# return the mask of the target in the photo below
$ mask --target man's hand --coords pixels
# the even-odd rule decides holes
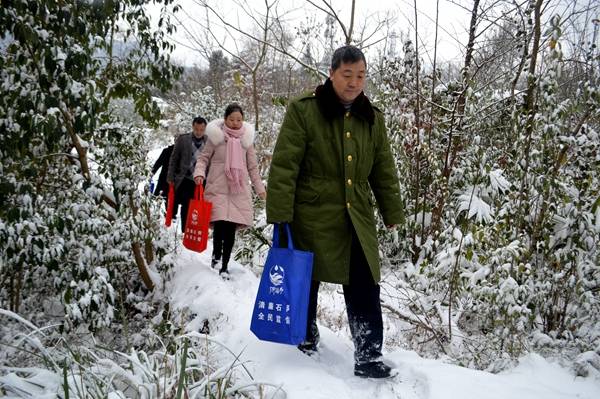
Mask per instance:
[[[194,179],[195,184],[197,185],[201,185],[203,184],[203,180],[205,180],[200,176],[196,176]]]
[[[262,200],[266,200],[267,195],[266,192],[261,192],[263,193],[259,193],[258,195]]]

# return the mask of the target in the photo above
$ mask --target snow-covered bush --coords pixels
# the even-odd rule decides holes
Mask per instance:
[[[19,367],[3,366],[3,373],[0,377],[0,394],[14,395],[18,397],[65,397],[86,399],[91,398],[137,398],[141,399],[176,398],[220,398],[277,397],[286,397],[285,392],[281,387],[264,382],[255,381],[246,367],[246,362],[239,353],[235,353],[220,342],[202,334],[194,333],[171,338],[166,345],[154,351],[132,349],[126,352],[115,351],[102,345],[80,347],[63,339],[55,340],[48,337],[49,328],[41,329],[11,312],[0,311],[0,317],[11,324],[15,319],[22,327],[13,329],[14,335],[6,338],[6,344],[11,346],[11,350],[37,355],[42,361],[35,365],[23,364]]]
[[[228,105],[219,104],[215,96],[214,90],[209,85],[201,89],[194,90],[190,93],[181,92],[168,102],[168,111],[171,115],[172,124],[171,128],[176,130],[177,134],[187,133],[191,132],[193,119],[198,116],[204,117],[209,122],[215,119],[223,117],[225,108]]]
[[[384,61],[381,75],[375,79],[376,98],[384,111],[397,161],[405,206],[406,220],[395,235],[380,226],[391,289],[386,290],[386,307],[391,315],[409,324],[404,337],[411,347],[433,355],[447,354],[464,364],[476,367],[493,367],[526,351],[550,349],[582,352],[597,349],[600,338],[597,333],[600,308],[599,284],[600,243],[600,159],[597,117],[600,101],[597,83],[600,77],[597,60],[589,60],[589,73],[579,84],[577,95],[565,97],[560,88],[566,66],[561,53],[561,21],[554,17],[547,25],[547,42],[552,45],[536,54],[541,65],[527,80],[511,77],[522,91],[500,92],[501,82],[486,76],[461,81],[460,77],[422,69],[410,41],[404,47],[404,56]]]
[[[119,122],[109,106],[112,99],[131,98],[136,113],[153,125],[161,115],[151,95],[152,89],[166,90],[179,71],[169,63],[170,44],[165,40],[166,32],[173,32],[164,8],[159,29],[153,29],[144,7],[147,1],[101,2],[65,2],[17,1],[3,6],[0,12],[2,47],[0,54],[0,201],[3,205],[0,211],[0,305],[27,315],[49,316],[42,304],[55,298],[64,304],[64,328],[83,323],[92,329],[108,326],[116,318],[127,318],[127,310],[139,305],[128,301],[130,293],[146,298],[148,290],[159,291],[170,265],[162,258],[169,249],[166,241],[160,239],[159,204],[139,189],[148,178],[144,129]]]

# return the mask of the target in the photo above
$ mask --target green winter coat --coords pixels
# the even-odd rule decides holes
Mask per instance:
[[[399,192],[398,177],[387,136],[382,113],[371,105],[367,97],[361,93],[348,112],[338,101],[331,83],[328,79],[323,86],[290,102],[275,146],[267,187],[267,222],[290,222],[296,248],[314,252],[313,280],[348,284],[352,236],[352,226],[356,232],[372,273],[375,283],[380,281],[380,270],[373,195],[386,225],[399,224],[403,218],[403,208]]]

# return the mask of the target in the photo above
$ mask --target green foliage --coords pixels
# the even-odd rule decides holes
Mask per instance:
[[[418,348],[450,354],[463,363],[485,368],[502,359],[514,358],[538,345],[554,342],[557,348],[576,348],[581,351],[597,349],[599,336],[589,332],[597,328],[600,311],[599,283],[600,241],[598,202],[600,175],[598,108],[599,60],[586,61],[586,72],[578,82],[576,95],[562,92],[562,85],[573,84],[566,70],[577,72],[581,61],[569,63],[564,60],[561,47],[564,24],[556,16],[548,23],[546,32],[548,47],[536,54],[539,65],[534,76],[510,78],[516,85],[515,93],[507,92],[507,79],[494,80],[488,75],[461,81],[459,75],[442,77],[441,71],[420,70],[411,42],[405,43],[404,57],[384,60],[381,76],[376,80],[377,100],[384,110],[397,161],[408,220],[398,228],[403,238],[399,239],[384,231],[380,232],[392,271],[407,282],[409,294],[398,301],[398,307],[410,309],[428,328],[418,323],[407,339]],[[497,71],[502,76],[515,73],[518,60],[503,52],[501,60],[508,64],[480,61],[484,72]],[[528,84],[533,84],[533,109],[523,93]],[[419,86],[416,80],[417,71],[421,74]]]
[[[159,239],[159,205],[137,189],[147,176],[145,130],[117,123],[109,106],[116,98],[131,99],[136,112],[150,125],[156,125],[161,113],[151,97],[152,90],[167,90],[181,71],[169,63],[169,53],[173,47],[164,38],[175,29],[169,21],[167,0],[161,16],[162,29],[154,30],[144,7],[149,1],[62,2],[14,1],[4,3],[0,13],[1,37],[4,41],[0,59],[0,132],[1,164],[0,197],[5,205],[0,210],[0,255],[2,259],[0,305],[24,312],[40,311],[40,305],[46,301],[61,300],[65,308],[64,327],[70,328],[82,322],[92,330],[107,326],[117,317],[125,318],[127,309],[134,309],[127,296],[145,293],[136,270],[156,270],[166,277],[169,263],[162,260],[168,245]],[[134,259],[132,249],[135,243],[144,248],[142,260]]]

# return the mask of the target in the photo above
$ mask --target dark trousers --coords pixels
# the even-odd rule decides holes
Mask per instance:
[[[227,270],[228,263],[230,259],[231,254],[235,239],[235,235],[237,224],[229,221],[215,221],[213,224],[213,259],[220,260],[222,256],[222,270]]]
[[[180,212],[179,212],[181,223],[181,231],[184,232],[187,219],[187,215],[190,201],[193,198],[195,190],[195,185],[194,181],[186,178],[184,178],[176,190],[175,196],[175,200],[172,217],[176,218],[178,207],[180,207]]]
[[[350,267],[349,285],[343,285],[343,289],[350,329],[355,347],[354,361],[359,364],[377,360],[382,356],[383,330],[383,325],[380,301],[380,286],[374,282],[369,266],[361,246],[355,233],[353,233]],[[315,343],[319,342],[319,333],[316,321],[318,293],[320,282],[312,280],[310,292],[306,342]]]

